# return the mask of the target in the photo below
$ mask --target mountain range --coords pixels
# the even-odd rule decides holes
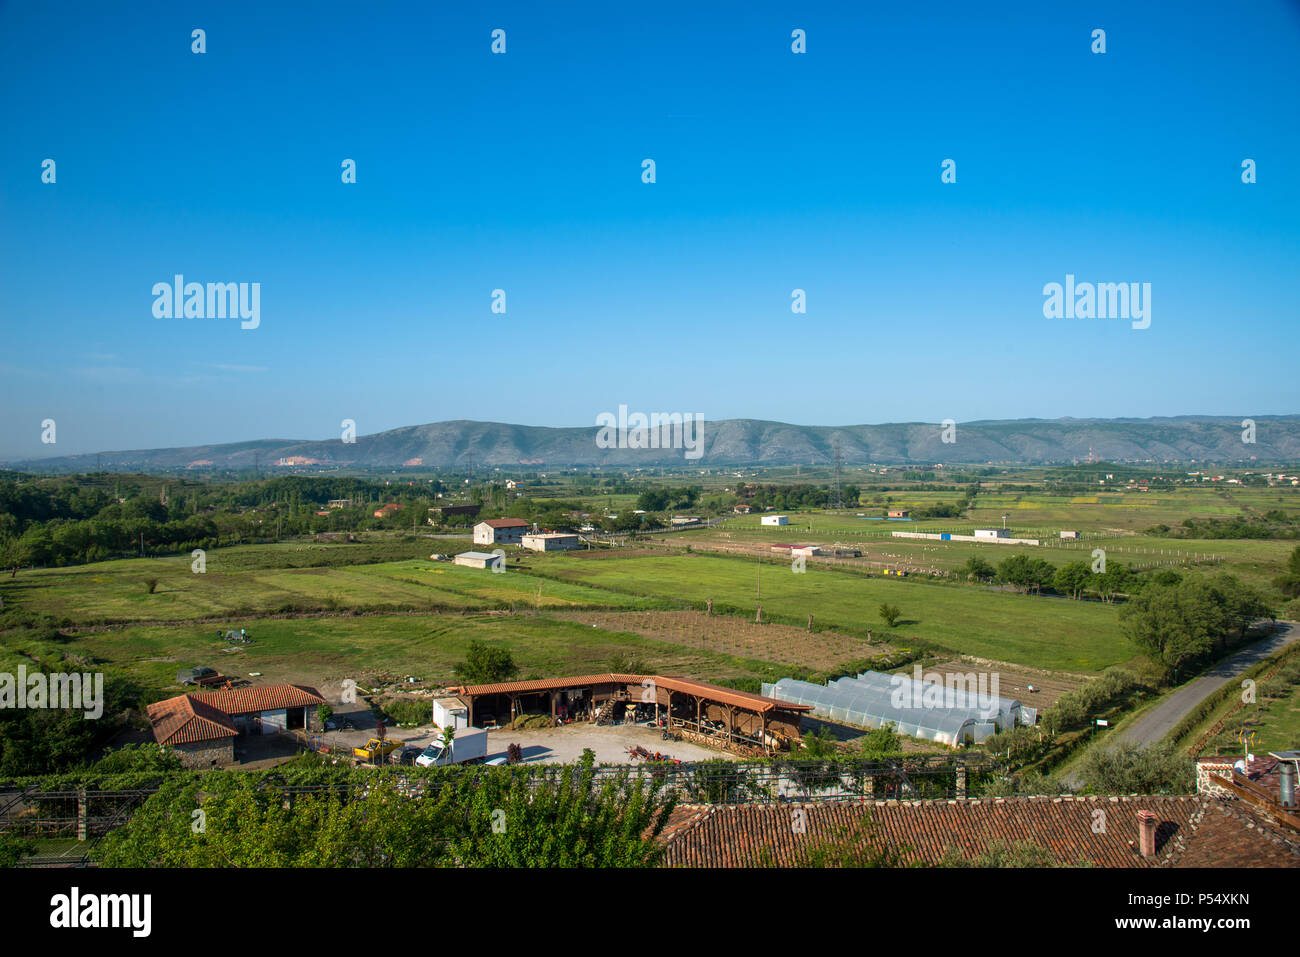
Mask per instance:
[[[811,426],[747,419],[731,419],[699,423],[698,456],[688,458],[684,448],[639,448],[635,438],[610,448],[597,427],[547,427],[461,420],[403,427],[344,440],[265,439],[188,447],[94,453],[10,462],[10,469],[41,472],[221,470],[261,470],[268,473],[334,468],[361,471],[411,468],[550,467],[696,467],[832,463],[837,443],[843,464],[1042,464],[1097,460],[1123,462],[1249,464],[1300,462],[1300,415],[1243,418],[1198,416],[1137,419],[1030,419],[958,423],[947,429],[935,422],[839,426]]]

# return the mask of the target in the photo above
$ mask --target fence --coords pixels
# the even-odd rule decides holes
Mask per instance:
[[[802,760],[747,762],[713,761],[694,764],[658,763],[594,768],[595,786],[621,781],[655,784],[682,804],[741,804],[859,800],[959,799],[979,796],[988,782],[1003,775],[1002,765],[986,756],[974,754],[958,758],[942,755],[866,760]],[[43,839],[44,850],[22,862],[24,866],[85,866],[91,862],[91,850],[113,829],[125,823],[160,788],[156,785],[123,790],[47,789],[36,787],[0,789],[0,832]],[[527,772],[533,787],[556,782],[580,772],[574,765],[527,765],[510,768],[463,767],[454,771],[470,775]],[[341,783],[292,785],[270,779],[265,783],[289,798],[300,794],[333,793],[364,796],[377,778],[365,775]],[[436,796],[444,783],[439,777],[408,769],[390,777],[410,799]]]

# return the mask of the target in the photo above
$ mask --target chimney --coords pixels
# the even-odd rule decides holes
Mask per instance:
[[[1155,857],[1156,853],[1155,841],[1157,822],[1156,814],[1148,810],[1138,810],[1137,815],[1139,834],[1139,844],[1142,857],[1147,859]]]
[[[1296,765],[1290,761],[1283,761],[1278,764],[1280,781],[1280,802],[1283,807],[1296,807],[1295,791],[1296,787]]]

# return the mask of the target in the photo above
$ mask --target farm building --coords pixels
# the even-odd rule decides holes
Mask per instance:
[[[469,726],[467,705],[460,698],[454,697],[435,698],[432,707],[432,722],[442,728],[462,729]]]
[[[768,526],[785,526],[789,524],[787,515],[765,515],[760,518],[761,525]]]
[[[506,543],[519,544],[528,526],[523,520],[515,518],[503,518],[481,521],[475,525],[473,531],[473,543],[478,544],[491,544]]]
[[[977,539],[990,539],[1009,538],[1010,534],[1009,530],[996,528],[986,528],[984,529],[974,529],[974,537]]]
[[[455,690],[468,707],[470,726],[494,723],[505,724],[522,714],[548,714],[556,720],[607,718],[618,722],[630,716],[667,723],[686,738],[747,753],[772,753],[801,738],[802,718],[812,707],[678,677],[623,674],[596,674],[581,676],[464,686]]]
[[[819,546],[813,545],[807,545],[778,543],[771,546],[771,551],[779,553],[784,553],[793,556],[801,556],[808,557],[822,554]]]
[[[1071,531],[1063,530],[1059,533],[1060,539],[1079,539],[1081,534],[1077,531]]]
[[[895,508],[890,508],[887,512],[887,518],[910,518],[911,513],[909,509]]]
[[[187,767],[204,767],[231,763],[234,759],[233,745],[236,737],[245,733],[264,734],[307,728],[308,711],[326,702],[315,688],[288,684],[279,684],[181,695],[149,705],[147,711],[156,742],[175,751]]]
[[[553,533],[525,534],[520,541],[524,548],[536,551],[550,551],[567,550],[579,548],[581,544],[579,536],[575,534]]]
[[[399,505],[395,503],[390,503],[382,506],[373,512],[373,516],[377,518],[385,518],[400,509]]]
[[[749,514],[752,510],[752,506],[745,504],[739,504],[733,507],[733,513],[738,514]]]
[[[699,516],[672,516],[670,522],[672,526],[678,526],[698,524],[704,520]]]
[[[501,557],[490,553],[470,551],[454,555],[453,564],[482,569],[488,568]]]

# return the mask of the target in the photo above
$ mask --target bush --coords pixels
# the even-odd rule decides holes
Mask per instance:
[[[107,773],[117,773],[141,771],[169,771],[182,769],[181,761],[174,751],[152,742],[136,744],[127,744],[117,749],[106,749],[103,756],[94,766],[96,771]]]
[[[1086,791],[1098,794],[1188,794],[1196,791],[1195,761],[1168,744],[1152,745],[1144,748],[1127,740],[1112,744],[1107,742],[1095,746],[1085,753],[1079,765],[1078,773]]]
[[[147,594],[153,594],[155,591],[159,580],[155,578],[146,578],[143,582]]]
[[[1128,669],[1116,666],[1106,669],[1099,678],[1060,697],[1053,707],[1044,712],[1040,722],[1045,731],[1053,735],[1084,726],[1094,717],[1141,686],[1141,682],[1137,674]]]
[[[393,698],[382,702],[382,709],[398,726],[417,726],[427,724],[432,721],[432,701],[425,699]]]

